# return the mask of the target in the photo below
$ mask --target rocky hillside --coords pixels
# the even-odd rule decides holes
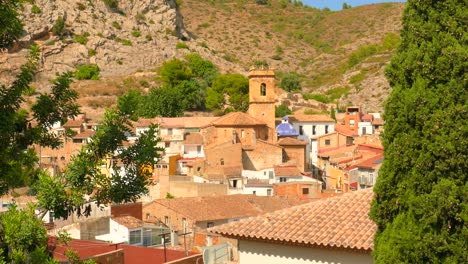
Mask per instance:
[[[273,1],[271,6],[255,5],[254,1],[162,0],[118,0],[118,7],[109,6],[109,1],[61,0],[36,0],[26,4],[22,11],[25,33],[18,45],[9,51],[0,55],[0,78],[2,82],[11,78],[25,60],[26,47],[33,42],[40,45],[42,53],[41,67],[34,86],[40,90],[47,90],[49,79],[54,77],[56,72],[75,70],[76,66],[90,63],[99,65],[101,80],[78,81],[73,84],[80,94],[80,102],[87,113],[94,112],[96,116],[102,113],[102,109],[115,103],[115,98],[129,88],[145,89],[157,82],[155,70],[165,61],[194,51],[217,65],[222,72],[245,73],[253,61],[267,61],[278,73],[278,81],[287,72],[293,71],[300,74],[303,86],[302,94],[321,93],[338,88],[345,91],[332,101],[341,105],[354,104],[362,105],[369,111],[379,111],[389,90],[383,75],[383,67],[388,63],[393,50],[380,49],[359,59],[355,65],[349,66],[349,57],[370,45],[382,45],[384,36],[389,33],[397,33],[400,26],[399,21],[403,6],[399,4],[389,4],[373,5],[349,9],[338,12],[330,12],[287,4],[279,5],[285,1]],[[287,101],[297,105],[327,107],[314,100],[302,100],[300,95],[294,96],[284,93],[283,98],[293,99]],[[63,18],[64,28],[55,34],[57,24]]]

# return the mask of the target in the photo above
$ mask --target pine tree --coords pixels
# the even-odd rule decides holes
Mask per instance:
[[[371,210],[371,218],[379,225],[375,239],[374,258],[377,263],[468,263],[468,202],[468,124],[467,60],[468,62],[466,1],[459,0],[435,1],[423,1],[409,0],[403,15],[403,27],[401,31],[401,41],[398,51],[386,71],[386,75],[393,89],[385,107],[385,117],[386,121],[383,139],[385,150],[385,158],[377,183],[374,188],[375,196]]]

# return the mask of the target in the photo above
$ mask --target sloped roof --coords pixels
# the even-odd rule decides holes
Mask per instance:
[[[88,138],[94,136],[96,133],[96,131],[92,130],[86,130],[74,136],[73,138],[79,139]]]
[[[383,154],[379,154],[369,159],[367,159],[357,164],[356,163],[356,167],[363,168],[373,168],[377,166],[383,162],[383,158],[384,156]]]
[[[185,144],[202,145],[203,143],[203,138],[201,134],[196,132],[192,132],[185,135],[184,145]]]
[[[134,228],[138,228],[143,226],[143,221],[132,216],[120,216],[118,217],[112,217],[112,220],[123,226],[124,226],[130,229]]]
[[[302,176],[301,171],[295,166],[286,166],[280,165],[282,166],[274,166],[275,176]]]
[[[289,116],[292,122],[336,122],[330,116],[321,114],[315,114],[309,115],[301,113],[296,113],[293,115]]]
[[[336,125],[335,123],[335,131],[341,134],[348,136],[354,136],[356,135],[355,132],[349,129],[345,126],[341,124],[337,123]]]
[[[239,218],[258,215],[262,213],[286,208],[303,203],[304,202],[296,198],[289,197],[285,198],[279,197],[263,197],[252,195],[245,195],[240,194],[236,195],[230,195],[203,197],[173,198],[175,199],[159,199],[145,205],[143,210],[147,212],[151,211],[151,204],[159,204],[196,221],[207,221]]]
[[[267,125],[264,122],[253,117],[248,114],[241,112],[232,112],[228,114],[223,116],[212,122],[213,126],[246,126],[263,125]]]
[[[384,125],[384,120],[381,118],[375,118],[372,123],[374,125]]]
[[[284,146],[289,145],[289,146],[294,145],[308,145],[308,143],[304,141],[289,137],[285,137],[287,138],[282,138],[279,140],[278,141],[278,145]]]
[[[62,126],[65,127],[80,127],[85,121],[86,120],[80,119],[70,119]]]
[[[252,239],[269,243],[290,243],[303,246],[339,248],[369,251],[373,250],[373,238],[378,226],[369,218],[368,214],[373,196],[372,188],[359,191],[345,194],[273,212],[214,227],[207,230],[221,235],[238,239]]]

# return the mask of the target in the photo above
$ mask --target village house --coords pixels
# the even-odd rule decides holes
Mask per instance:
[[[308,203],[277,211],[243,219],[238,221],[217,226],[207,229],[214,236],[220,236],[237,240],[234,250],[238,252],[239,260],[231,262],[240,264],[247,263],[295,264],[302,263],[372,263],[373,238],[377,228],[376,224],[370,219],[368,215],[373,195],[373,189],[366,189]]]
[[[263,213],[286,208],[307,202],[293,197],[270,197],[238,194],[240,195],[230,195],[218,196],[163,199],[155,200],[143,206],[143,215],[146,221],[150,221],[156,223],[162,223],[169,227],[173,232],[184,233],[191,232],[192,234],[186,238],[186,241],[195,241],[195,245],[204,245],[206,229],[210,227],[217,226],[225,223],[234,222],[246,217],[253,216]]]

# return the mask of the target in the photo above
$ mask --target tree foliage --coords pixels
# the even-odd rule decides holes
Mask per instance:
[[[151,126],[149,130],[139,135],[135,142],[127,147],[123,145],[128,145],[129,137],[133,135],[127,116],[110,108],[106,112],[100,128],[92,138],[92,141],[82,148],[79,153],[74,156],[62,174],[52,178],[42,174],[39,180],[37,197],[41,208],[53,211],[56,216],[66,218],[73,213],[88,215],[90,211],[90,206],[86,204],[90,201],[94,201],[98,204],[133,202],[147,192],[146,186],[152,184],[151,171],[160,156],[162,150],[158,145],[157,126]],[[105,165],[109,173],[107,175],[100,165]]]
[[[30,183],[36,178],[38,171],[35,167],[37,159],[34,149],[30,148],[32,144],[38,144],[42,146],[55,147],[60,146],[60,139],[55,135],[48,133],[48,129],[55,123],[65,123],[68,118],[78,115],[78,107],[75,101],[78,95],[75,91],[70,89],[70,73],[60,74],[53,82],[53,86],[50,94],[40,94],[31,108],[34,113],[31,114],[20,106],[33,91],[29,85],[34,75],[38,59],[38,48],[34,45],[31,49],[28,62],[22,66],[20,72],[13,83],[7,86],[0,83],[0,176],[0,193],[4,194],[9,188],[18,187]]]
[[[22,33],[23,28],[20,20],[18,17],[17,9],[19,8],[20,4],[20,0],[2,0],[0,3],[0,48],[7,48],[11,46],[18,38]]]
[[[42,225],[42,221],[35,216],[34,207],[31,206],[20,211],[15,205],[9,207],[9,210],[0,217],[0,223],[2,227],[0,234],[2,239],[0,241],[0,253],[0,263],[58,263],[50,258],[46,249],[47,242],[48,238],[46,230]]]
[[[293,72],[289,72],[283,77],[280,83],[281,88],[282,88],[289,92],[296,92],[301,91],[302,87],[300,81],[299,76],[297,73]]]
[[[275,109],[275,117],[283,117],[292,114],[292,112],[287,105],[283,104],[279,105],[281,106],[276,106]]]
[[[249,83],[248,78],[240,74],[227,74],[223,75],[219,75],[214,81],[212,87],[207,90],[207,94],[206,103],[207,108],[212,110],[221,109],[228,109],[228,111],[246,111],[248,107],[248,99]]]
[[[386,75],[393,89],[385,107],[385,117],[386,121],[383,139],[385,150],[385,157],[376,186],[374,187],[375,195],[371,210],[371,216],[378,226],[375,242],[374,256],[377,263],[466,263],[468,247],[468,184],[467,179],[468,161],[468,97],[466,68],[468,55],[467,42],[466,10],[464,1],[408,1],[403,17],[403,28],[401,32],[401,41],[398,51],[386,71]]]

